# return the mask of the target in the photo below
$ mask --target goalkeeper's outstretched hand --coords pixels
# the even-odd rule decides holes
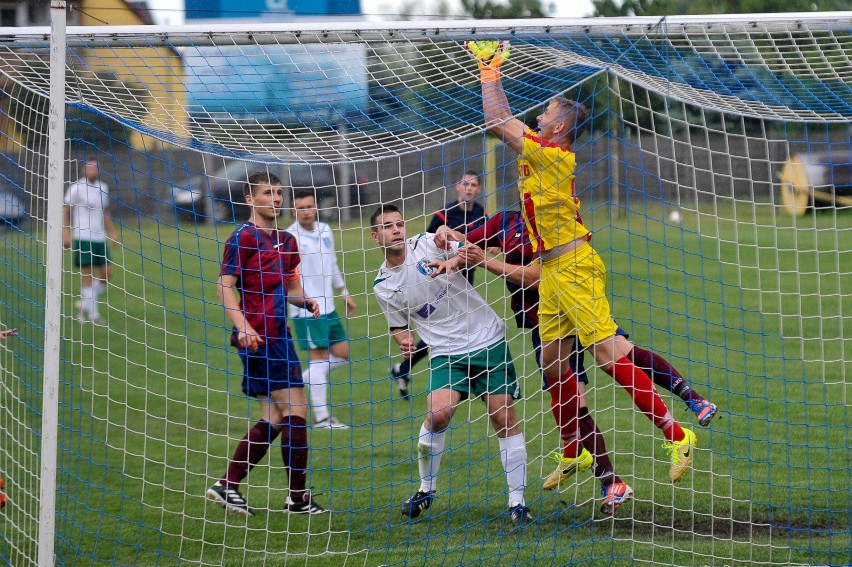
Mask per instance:
[[[509,41],[466,41],[465,47],[477,60],[480,69],[482,82],[488,82],[496,80],[500,77],[499,67],[509,58]]]

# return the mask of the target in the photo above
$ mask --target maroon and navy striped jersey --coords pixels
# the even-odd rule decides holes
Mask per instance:
[[[466,240],[483,248],[492,247],[499,247],[505,255],[504,261],[509,264],[522,265],[529,265],[537,256],[530,241],[524,220],[520,212],[514,211],[501,211],[487,219],[483,225],[467,233]],[[537,311],[539,299],[538,289],[528,288],[524,289],[506,280],[506,285],[511,294],[511,304],[515,314],[516,322],[519,328],[535,328],[538,323]]]
[[[248,322],[267,343],[290,336],[287,324],[287,283],[299,275],[300,258],[296,238],[288,232],[281,230],[266,231],[251,223],[245,223],[234,232],[225,244],[220,274],[238,277],[236,285],[240,295],[240,306]]]

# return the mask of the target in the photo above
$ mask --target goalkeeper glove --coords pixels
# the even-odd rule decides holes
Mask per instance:
[[[509,56],[509,41],[466,41],[465,47],[477,60],[481,75],[481,82],[493,82],[499,79],[501,75],[499,69],[502,64]]]

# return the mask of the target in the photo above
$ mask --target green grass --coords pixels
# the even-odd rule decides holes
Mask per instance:
[[[349,323],[353,365],[333,374],[332,399],[337,417],[356,425],[350,431],[312,431],[310,482],[335,514],[320,518],[291,518],[279,512],[287,492],[280,456],[275,451],[249,475],[244,492],[259,515],[248,520],[229,517],[203,499],[206,487],[222,473],[237,440],[259,413],[240,393],[240,362],[227,346],[227,324],[214,292],[221,244],[231,228],[125,227],[108,296],[107,327],[94,328],[64,318],[56,547],[58,564],[218,565],[551,564],[651,565],[846,564],[852,554],[849,390],[849,326],[852,243],[852,215],[816,215],[793,221],[762,206],[686,214],[682,229],[634,214],[612,221],[606,208],[591,211],[586,220],[596,228],[594,243],[608,264],[615,316],[636,341],[665,355],[723,409],[709,430],[700,431],[694,471],[676,488],[667,483],[668,467],[659,434],[603,372],[593,377],[590,402],[620,474],[636,489],[636,501],[610,520],[598,513],[599,486],[587,473],[563,493],[544,493],[535,478],[550,473],[551,463],[543,457],[559,445],[526,336],[509,323],[511,346],[523,384],[522,414],[530,461],[528,501],[539,520],[533,529],[514,531],[506,523],[505,485],[496,443],[479,402],[462,405],[453,423],[434,505],[421,521],[404,521],[397,506],[417,488],[414,440],[424,413],[424,370],[415,375],[413,400],[401,401],[387,377],[391,342],[369,286],[381,258],[364,229],[353,225],[342,230],[342,267],[361,310]],[[8,233],[2,257],[7,274],[0,312],[3,323],[20,327],[23,335],[3,351],[1,466],[12,501],[1,520],[0,563],[23,566],[34,561],[38,493],[41,332],[42,278],[34,240],[21,233]],[[478,272],[478,282],[498,313],[509,315],[502,282]],[[67,275],[63,308],[70,314],[79,282]],[[692,424],[691,415],[678,399],[668,405],[680,421]]]

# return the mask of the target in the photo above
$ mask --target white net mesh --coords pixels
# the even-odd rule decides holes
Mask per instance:
[[[415,24],[194,29],[68,29],[66,181],[78,180],[88,157],[97,159],[120,237],[108,245],[112,275],[99,298],[101,325],[81,320],[86,270],[74,264],[78,243],[66,253],[64,271],[56,564],[279,564],[366,565],[494,562],[498,564],[842,564],[850,555],[849,396],[849,269],[852,193],[852,17],[847,14],[730,17],[711,24],[687,18],[568,22]],[[554,492],[540,488],[556,464],[545,457],[561,446],[531,342],[531,329],[517,329],[503,279],[477,269],[475,287],[508,325],[508,340],[524,397],[516,403],[529,462],[526,499],[536,519],[533,529],[515,530],[508,519],[501,453],[481,403],[462,403],[448,432],[435,501],[416,522],[400,516],[400,506],[418,489],[418,431],[425,414],[428,371],[423,363],[411,370],[410,399],[401,398],[389,369],[402,361],[372,290],[382,258],[370,235],[370,216],[380,203],[399,205],[412,237],[457,198],[456,184],[469,169],[482,174],[484,211],[492,216],[518,209],[516,155],[485,133],[479,72],[463,44],[468,38],[511,42],[503,80],[513,114],[529,123],[554,95],[570,96],[590,109],[589,133],[578,142],[576,190],[609,276],[608,295],[616,320],[642,350],[654,353],[654,380],[675,418],[700,436],[692,471],[679,485],[669,484],[661,435],[589,356],[588,404],[615,470],[636,494],[612,519],[602,513],[599,479],[583,470]],[[327,409],[350,429],[309,431],[308,483],[331,515],[299,516],[282,512],[288,485],[279,451],[271,450],[240,486],[255,517],[225,516],[204,494],[228,467],[236,443],[260,418],[256,403],[241,393],[242,363],[228,343],[231,324],[215,291],[227,239],[248,216],[242,192],[249,173],[275,173],[288,189],[311,189],[330,231],[341,273],[359,309],[348,318],[342,298],[335,299],[348,340],[350,364],[331,370]],[[0,525],[0,564],[36,564],[41,408],[49,71],[45,31],[27,30],[0,44],[4,95],[0,111],[4,283],[0,322],[21,332],[0,344],[0,471],[8,498]],[[661,357],[679,370],[694,390],[720,406],[708,429],[698,426],[681,384],[657,365]]]

